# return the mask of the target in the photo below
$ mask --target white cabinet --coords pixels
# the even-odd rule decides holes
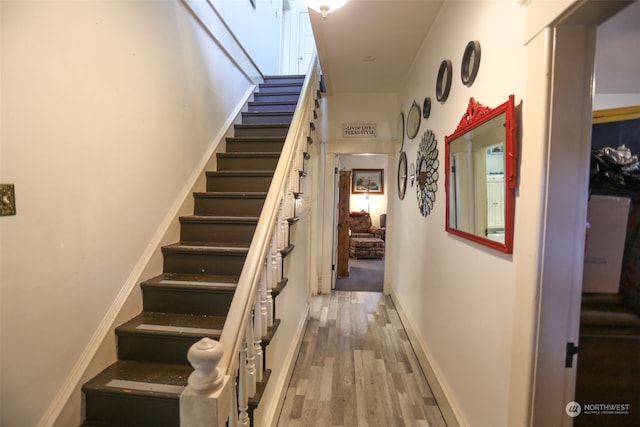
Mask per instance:
[[[489,230],[496,229],[504,229],[505,223],[505,185],[504,174],[492,174],[487,176],[487,226]]]

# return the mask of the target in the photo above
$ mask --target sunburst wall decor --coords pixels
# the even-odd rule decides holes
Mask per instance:
[[[431,212],[436,199],[437,183],[439,177],[438,170],[439,165],[437,143],[434,133],[430,130],[426,130],[418,147],[416,169],[418,206],[421,213],[426,218]]]

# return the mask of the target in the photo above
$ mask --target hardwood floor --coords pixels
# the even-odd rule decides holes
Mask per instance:
[[[320,295],[312,299],[310,316],[292,378],[288,387],[278,427],[376,426],[446,426],[423,372],[419,365],[391,299],[377,292],[355,292],[335,291],[328,295]]]

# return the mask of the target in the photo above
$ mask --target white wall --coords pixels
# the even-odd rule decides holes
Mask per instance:
[[[173,227],[168,237],[176,238],[176,230],[171,221],[187,198],[199,172],[253,88],[255,70],[240,69],[237,52],[225,45],[226,53],[194,19],[182,1],[122,2],[108,1],[74,2],[61,1],[1,2],[1,88],[0,182],[16,184],[17,216],[0,218],[1,354],[1,425],[8,427],[51,423],[67,396],[61,390],[76,387],[74,369],[83,368],[105,336],[113,337],[111,323],[127,296],[140,294],[136,286],[143,276],[159,272],[157,249],[167,228]]]
[[[405,113],[414,99],[421,105],[424,97],[431,96],[433,104],[430,118],[422,122],[417,140],[428,129],[433,130],[438,142],[440,169],[437,197],[432,214],[425,218],[418,212],[416,196],[408,190],[405,199],[390,198],[393,214],[389,228],[395,251],[390,280],[399,308],[406,313],[461,425],[484,427],[507,426],[510,400],[510,383],[513,348],[512,335],[514,320],[515,273],[517,262],[527,262],[516,255],[506,255],[445,233],[444,137],[453,132],[465,111],[470,97],[486,106],[494,107],[506,101],[510,93],[515,95],[516,105],[524,99],[526,71],[526,50],[524,46],[525,8],[512,1],[478,2],[445,2],[435,25],[421,49],[401,91],[399,102]],[[460,80],[460,63],[465,46],[469,40],[479,40],[482,53],[479,73],[473,87],[465,87]],[[435,83],[440,61],[450,59],[453,64],[453,79],[450,96],[443,105],[435,101]],[[410,141],[404,145],[409,159],[416,159],[418,143]],[[516,216],[528,214],[516,208]]]
[[[255,62],[260,70],[266,75],[279,75],[281,54],[281,40],[283,0],[254,0],[252,5],[251,0],[205,0],[211,2],[216,8],[233,33],[245,48],[249,55]]]

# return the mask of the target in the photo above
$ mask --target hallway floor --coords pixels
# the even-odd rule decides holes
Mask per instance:
[[[328,295],[320,295],[312,298],[310,316],[292,378],[288,388],[278,426],[324,427],[331,426],[446,426],[443,418],[407,337],[391,298],[376,292],[358,292],[334,291]]]

